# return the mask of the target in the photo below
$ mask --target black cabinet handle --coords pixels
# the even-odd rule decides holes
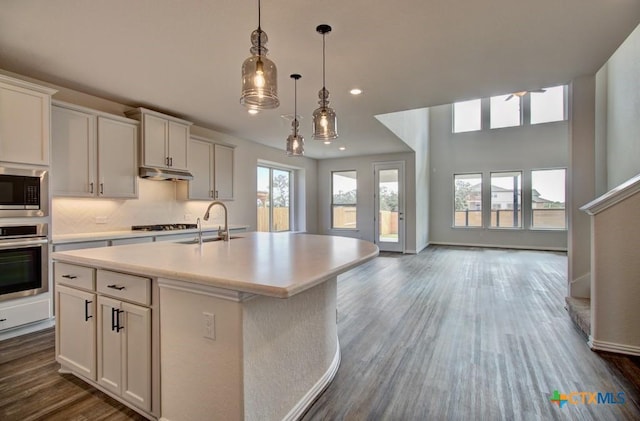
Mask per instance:
[[[116,308],[112,308],[111,310],[112,328],[111,326],[112,331],[118,332],[125,328],[122,326],[120,326],[120,314],[124,312],[123,310],[120,310]]]
[[[114,284],[110,285],[109,285],[106,287],[113,289],[119,290],[120,291],[125,289],[125,287],[123,286],[121,286]]]
[[[0,318],[0,322],[3,322],[8,320],[6,318],[2,318],[1,320]]]
[[[112,325],[111,327],[112,331],[115,331],[117,326],[116,316],[117,314],[117,310],[116,308],[112,308],[111,311],[111,319]]]
[[[124,313],[124,311],[122,310],[117,309],[116,312],[116,332],[120,332],[119,331],[124,329],[124,326],[121,326],[120,323],[120,314]]]
[[[168,157],[166,157],[166,166],[170,166],[170,160],[169,162],[170,158]]]
[[[63,278],[70,279],[75,279],[78,277],[74,275],[70,275],[66,274],[67,275],[62,275]]]
[[[100,193],[101,195],[104,194],[104,183],[100,183]]]
[[[94,183],[92,182],[91,181],[90,186],[89,192],[92,194],[94,193]]]
[[[87,321],[94,316],[90,315],[89,314],[89,304],[90,304],[93,302],[89,300],[85,300],[85,321]]]

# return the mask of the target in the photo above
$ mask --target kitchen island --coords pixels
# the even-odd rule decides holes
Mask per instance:
[[[215,241],[199,244],[173,242],[131,245],[53,253],[57,313],[56,354],[62,370],[72,372],[148,417],[169,421],[188,420],[274,420],[298,418],[330,382],[337,371],[340,359],[336,320],[337,275],[376,257],[379,249],[372,243],[350,238],[288,233],[246,233],[227,242]],[[79,350],[77,334],[88,345]],[[67,311],[75,303],[79,314]],[[91,354],[92,337],[95,358]]]

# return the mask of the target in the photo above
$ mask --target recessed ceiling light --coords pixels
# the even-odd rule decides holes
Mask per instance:
[[[324,141],[323,143],[326,145],[330,145],[331,143],[331,141]]]
[[[350,92],[353,95],[358,95],[362,94],[362,90],[358,88],[353,88],[355,89],[351,89]]]
[[[341,146],[340,145],[339,150],[342,151],[346,150],[346,147],[345,146]]]
[[[259,110],[255,109],[249,109],[248,112],[249,114],[254,115],[259,113]]]

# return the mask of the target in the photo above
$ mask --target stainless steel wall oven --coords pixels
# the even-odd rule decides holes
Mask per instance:
[[[41,217],[48,216],[48,171],[44,170],[11,168],[5,167],[0,167],[0,218],[11,217]]]
[[[0,225],[0,301],[43,293],[48,291],[48,253],[47,224],[17,225]]]

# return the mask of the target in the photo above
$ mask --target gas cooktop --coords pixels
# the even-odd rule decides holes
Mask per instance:
[[[152,225],[140,225],[132,226],[131,229],[135,231],[167,231],[178,230],[193,229],[197,228],[197,224],[156,224]]]

